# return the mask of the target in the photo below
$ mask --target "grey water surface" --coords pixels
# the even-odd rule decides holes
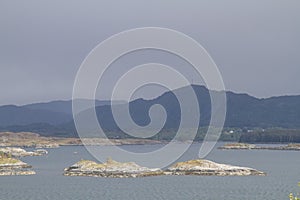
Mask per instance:
[[[30,157],[22,158],[22,160],[33,166],[37,174],[32,176],[6,176],[0,177],[0,200],[92,200],[112,200],[116,199],[129,200],[151,200],[155,199],[174,200],[188,199],[203,200],[266,200],[283,200],[288,199],[289,192],[297,192],[297,184],[300,180],[300,152],[292,151],[248,150],[222,150],[214,149],[206,159],[221,163],[250,167],[266,172],[268,175],[264,177],[258,176],[237,177],[195,176],[167,176],[123,179],[115,178],[73,177],[67,177],[63,176],[63,169],[82,159],[94,159],[83,146],[70,146],[53,149],[49,149],[49,155],[40,157]],[[121,147],[131,151],[140,151],[145,152],[162,147],[162,145],[130,145]],[[195,159],[201,143],[194,143],[191,148],[180,160]],[[110,147],[100,147],[107,151]]]

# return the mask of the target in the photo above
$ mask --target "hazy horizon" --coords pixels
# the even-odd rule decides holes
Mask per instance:
[[[72,98],[70,99],[48,99],[50,100],[32,102],[21,104],[0,104],[0,106],[12,105],[19,106],[29,105],[31,104],[48,103],[58,101],[71,101],[72,99]],[[258,99],[265,99],[277,97],[290,96],[300,96],[300,94],[290,95],[281,95],[266,97],[256,97],[251,95],[247,93],[240,92],[236,92],[228,90],[225,91],[228,92],[232,92],[236,94],[245,94],[254,97]],[[146,98],[148,97],[140,97],[134,98],[130,101],[133,101],[140,98],[142,99],[149,100],[155,99],[155,98],[163,94],[165,92],[163,92],[158,95],[158,96],[152,97]],[[110,101],[110,99],[96,99],[94,100],[102,101]],[[75,100],[92,100],[94,99],[85,99],[80,98]],[[120,101],[120,102],[124,101],[124,103],[128,101],[120,99],[114,101]],[[198,86],[202,86],[206,87],[204,85],[200,85]]]

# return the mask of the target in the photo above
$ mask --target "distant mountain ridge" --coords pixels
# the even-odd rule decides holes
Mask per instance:
[[[44,103],[37,103],[20,106],[12,105],[8,105],[0,106],[0,127],[15,126],[23,126],[42,123],[52,125],[57,125],[67,123],[73,119],[72,114],[72,100],[65,101],[52,101]],[[98,106],[108,105],[112,102],[105,100],[101,101],[99,100],[95,100],[95,105]],[[77,102],[83,104],[93,101],[93,100],[76,99]],[[121,101],[117,101],[113,104],[126,103]]]
[[[72,117],[66,113],[53,111],[40,109],[31,109],[24,106],[6,105],[8,106],[1,106],[0,109],[0,124],[3,128],[3,126],[23,125],[27,125],[37,123],[47,123],[52,125],[56,125],[70,121]]]
[[[38,103],[30,104],[22,106],[22,107],[31,109],[36,110],[45,110],[49,111],[60,112],[70,115],[72,115],[72,100],[64,100],[66,101],[61,100],[58,100],[54,101],[46,102],[42,103]],[[112,102],[108,100],[95,100],[95,101],[95,105],[98,106],[108,105]],[[77,103],[85,104],[85,103],[94,101],[94,100],[78,99],[76,99]],[[121,104],[126,103],[125,101],[114,101],[115,104]]]
[[[250,128],[255,127],[267,128],[276,127],[295,129],[300,128],[300,95],[290,96],[283,96],[260,99],[251,96],[247,94],[236,94],[238,93],[226,92],[227,100],[227,112],[226,116],[225,127],[235,127],[242,128],[246,127]],[[76,135],[76,132],[72,117],[72,101],[53,101],[46,103],[31,104],[22,106],[0,106],[0,131],[31,131],[47,135],[60,135],[64,136]],[[142,126],[147,125],[150,121],[148,114],[149,108],[155,104],[161,104],[165,109],[168,116],[164,129],[167,130],[176,130],[179,125],[181,117],[179,103],[172,91],[169,91],[156,98],[151,100],[138,99],[129,103],[130,110],[132,118],[136,123]],[[201,119],[198,126],[208,126],[211,114],[210,111],[211,106],[209,93],[208,89],[203,86],[196,85],[192,85],[198,100],[201,113]],[[111,132],[120,131],[113,118],[109,101],[96,101],[96,110],[99,122],[102,126],[104,130]],[[187,87],[176,89],[176,93],[185,96]],[[92,110],[87,109],[78,114],[87,121],[87,128],[89,119],[85,119],[85,115]],[[124,102],[118,102],[118,109],[124,109]],[[187,109],[193,109],[192,107]]]
[[[251,96],[247,94],[238,94],[231,92],[226,92],[227,100],[227,110],[225,123],[225,127],[235,127],[242,128],[246,127],[251,128],[257,127],[266,128],[278,127],[292,129],[300,128],[300,95],[296,96],[285,96],[260,99]],[[168,115],[168,117],[164,129],[175,129],[179,127],[181,116],[179,104],[174,94],[170,91],[152,100],[147,100],[139,99],[131,102],[130,104],[131,114],[134,121],[140,125],[145,125],[149,123],[150,119],[148,115],[148,111],[151,106],[157,104],[163,105]],[[193,88],[197,96],[201,115],[199,125],[200,127],[209,125],[211,114],[211,106],[209,90],[203,86],[193,85]],[[114,130],[118,128],[113,119],[110,107],[108,106],[101,106],[96,108],[98,118],[101,125],[107,130]],[[177,89],[176,93],[187,97],[186,87]],[[193,109],[192,107],[187,109]],[[219,92],[211,91],[217,93]]]

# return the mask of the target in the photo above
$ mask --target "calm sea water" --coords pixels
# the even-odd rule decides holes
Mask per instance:
[[[50,149],[48,156],[38,157],[29,157],[21,159],[33,166],[38,175],[31,176],[8,176],[0,177],[0,200],[82,200],[96,200],[120,199],[125,200],[164,199],[179,200],[183,199],[208,200],[279,200],[283,200],[288,199],[289,192],[297,192],[297,184],[300,180],[300,152],[288,151],[261,151],[257,150],[247,151],[228,150],[224,151],[215,149],[207,158],[214,161],[222,163],[251,167],[268,173],[268,176],[264,177],[251,176],[245,177],[216,177],[212,176],[208,177],[198,176],[170,176],[122,179],[106,178],[84,177],[66,177],[62,175],[64,168],[73,164],[81,159],[94,159],[82,146],[74,146],[72,147],[63,147],[56,149]],[[158,145],[134,145],[123,147],[133,151],[147,151],[161,146]],[[195,158],[195,153],[198,149],[200,144],[193,144],[190,150],[179,160],[186,160]],[[111,147],[102,147],[107,150]]]

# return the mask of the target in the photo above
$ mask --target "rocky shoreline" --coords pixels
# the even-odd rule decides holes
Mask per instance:
[[[159,169],[154,169],[143,167],[140,166],[133,162],[123,163],[108,159],[106,163],[100,164],[96,163],[96,162],[85,160],[80,161],[70,167],[65,169],[64,171],[64,175],[67,176],[85,176],[102,177],[125,178],[133,177],[131,178],[139,177],[154,176],[163,175],[163,171]]]
[[[64,176],[85,176],[102,177],[125,178],[148,177],[152,176],[175,175],[186,175],[209,176],[242,176],[257,175],[261,176],[266,175],[265,173],[251,168],[242,167],[220,164],[211,161],[205,160],[192,160],[184,162],[179,162],[167,169],[163,170],[156,168],[150,168],[142,167],[132,162],[126,163],[122,163],[109,159],[105,163],[101,164],[91,161],[83,160],[79,162],[64,170]]]
[[[11,133],[13,132],[0,132],[0,147],[17,147],[48,148],[57,148],[61,146],[79,146],[83,145],[90,146],[104,146],[115,145],[119,146],[124,145],[143,145],[148,144],[152,145],[157,144],[164,144],[166,141],[162,141],[147,139],[117,139],[95,138],[74,138],[52,137],[45,137],[35,133],[27,132]],[[247,149],[270,150],[289,150],[300,151],[300,144],[290,144],[283,146],[258,146],[254,144],[238,143],[234,143],[230,144],[226,144],[218,149],[242,149],[247,150]],[[183,143],[182,142],[177,143]]]
[[[244,176],[255,175],[262,176],[266,175],[266,173],[250,168],[221,164],[207,160],[189,160],[191,161],[181,162],[177,163],[166,170],[166,173],[170,173],[172,175],[191,175],[210,176]]]
[[[34,156],[40,156],[48,154],[48,151],[47,151],[43,149],[39,149],[32,151],[27,151],[21,148],[13,147],[6,147],[4,148],[0,148],[0,152],[2,152],[8,155],[11,155],[13,157],[17,157]]]
[[[0,148],[0,176],[21,175],[34,175],[35,173],[31,168],[33,167],[31,166],[26,163],[21,161],[22,160],[17,159],[18,157],[31,156],[40,156],[48,154],[47,150],[42,149],[38,149],[33,151],[27,151],[23,149],[15,147],[8,147],[4,148]]]
[[[60,146],[75,146],[86,145],[90,146],[95,145],[105,146],[112,145],[133,145],[154,144],[161,144],[161,141],[146,139],[116,139],[94,138],[75,138],[53,137],[45,137],[35,133],[27,132],[11,133],[13,132],[0,132],[0,147],[22,147],[45,148],[57,148]]]
[[[21,161],[17,159],[11,157],[11,155],[3,152],[0,152],[0,176],[19,175],[32,175],[36,173],[32,170],[31,171],[32,166],[28,165],[28,164]]]
[[[229,144],[225,144],[224,146],[218,147],[218,149],[227,150],[285,150],[300,151],[300,144],[290,144],[283,146],[258,146],[254,144],[240,143],[233,143]]]
[[[10,163],[0,164],[0,176],[20,175],[32,175],[37,174],[32,170],[30,169],[33,167],[23,162],[18,160],[14,163]]]

